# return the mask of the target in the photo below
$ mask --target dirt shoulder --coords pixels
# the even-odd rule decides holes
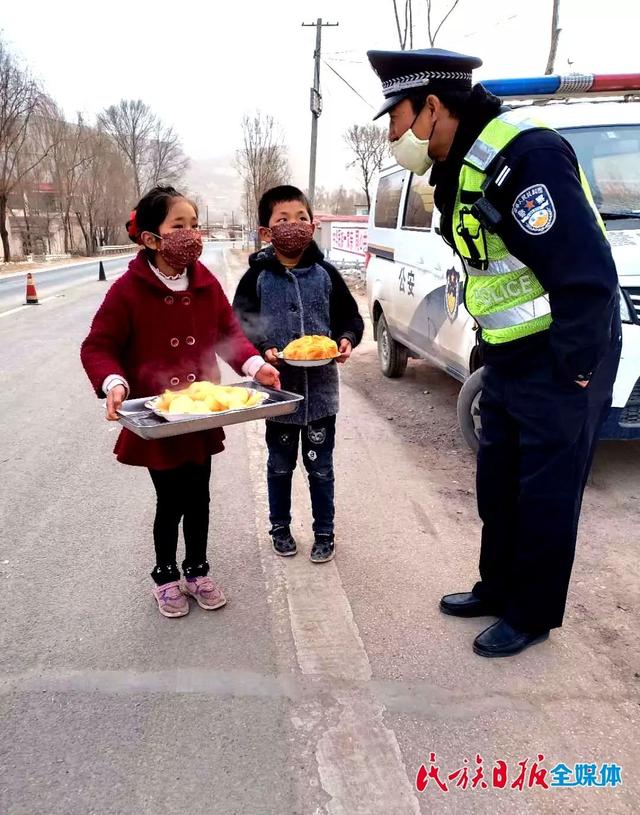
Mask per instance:
[[[640,514],[640,442],[602,442],[599,446],[585,495],[575,565],[569,597],[566,624],[574,630],[574,636],[584,637],[592,653],[610,662],[636,692],[640,690],[640,536],[637,531]],[[464,442],[457,423],[456,406],[460,383],[424,361],[410,360],[404,378],[387,380],[381,373],[367,306],[365,287],[361,280],[346,277],[367,325],[364,338],[351,361],[342,370],[343,382],[364,396],[407,445],[399,454],[406,455],[409,449],[413,465],[427,471],[435,489],[442,495],[444,511],[472,523],[476,530],[479,548],[480,523],[477,518],[475,494],[475,457]],[[246,265],[246,258],[239,254],[229,256],[231,264]]]
[[[640,536],[637,531],[640,514],[640,442],[600,442],[585,495],[575,562],[564,627],[572,629],[572,636],[581,637],[593,656],[611,664],[609,670],[618,676],[633,693],[640,692]],[[475,494],[475,458],[462,438],[456,419],[456,403],[460,384],[425,361],[410,360],[405,377],[393,380],[385,378],[380,371],[376,347],[368,324],[366,335],[351,364],[345,367],[343,381],[365,396],[409,444],[415,466],[426,469],[448,512],[472,520],[476,528],[479,552],[480,523],[477,518]],[[362,315],[367,314],[366,293],[355,289]]]

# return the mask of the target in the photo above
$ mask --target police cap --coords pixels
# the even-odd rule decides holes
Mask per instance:
[[[367,52],[372,67],[381,80],[385,101],[374,118],[375,120],[389,111],[416,89],[427,88],[431,93],[472,90],[472,70],[481,66],[483,61],[478,58],[436,48],[402,51],[390,51],[372,50]]]

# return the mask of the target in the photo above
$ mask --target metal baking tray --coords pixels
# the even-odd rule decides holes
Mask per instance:
[[[132,432],[146,440],[158,439],[187,434],[250,421],[271,418],[292,413],[296,411],[304,397],[290,392],[269,389],[251,380],[240,382],[228,383],[235,385],[254,389],[267,394],[268,399],[261,404],[254,407],[220,412],[209,416],[198,416],[180,421],[169,422],[153,413],[145,404],[156,396],[125,400],[118,412],[121,424]]]

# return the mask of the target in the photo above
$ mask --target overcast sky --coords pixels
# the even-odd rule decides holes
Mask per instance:
[[[378,81],[369,68],[365,51],[370,48],[398,48],[391,0],[281,0],[272,3],[261,0],[193,0],[189,3],[73,0],[14,2],[4,0],[0,24],[5,37],[30,65],[70,118],[79,110],[92,119],[100,109],[123,98],[141,98],[180,133],[186,153],[199,161],[226,158],[228,167],[240,140],[239,123],[243,113],[258,108],[275,116],[283,129],[290,152],[295,183],[307,186],[310,123],[309,100],[315,29],[301,28],[301,22],[314,22],[318,16],[341,25],[323,30],[323,57],[374,107],[382,101]],[[542,74],[546,63],[552,0],[461,0],[438,37],[436,45],[483,57],[484,63],[476,78]],[[561,0],[562,33],[556,66],[559,72],[571,70],[598,72],[640,71],[637,42],[640,0],[609,0],[597,3],[586,0]],[[373,111],[323,63],[324,112],[320,120],[318,184],[332,187],[344,183],[355,185],[355,178],[344,169],[350,157],[342,141],[343,132],[352,122],[367,123]],[[435,0],[436,19],[448,8],[452,0]],[[427,40],[417,29],[414,47],[427,47]],[[419,9],[426,9],[426,0],[413,0]],[[425,30],[422,18],[415,28]]]

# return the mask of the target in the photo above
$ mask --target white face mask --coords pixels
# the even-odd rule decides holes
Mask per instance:
[[[399,139],[391,143],[390,149],[397,163],[416,174],[421,176],[425,174],[433,164],[433,160],[429,156],[428,151],[429,139],[423,140],[418,138],[410,127]]]

